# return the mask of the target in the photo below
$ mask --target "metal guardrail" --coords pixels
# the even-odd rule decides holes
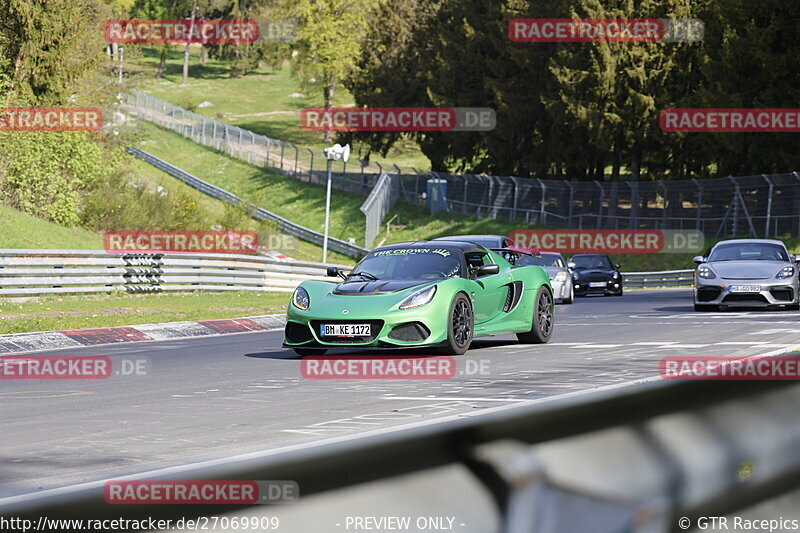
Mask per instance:
[[[688,269],[686,270],[656,271],[652,272],[634,272],[622,273],[624,287],[635,288],[680,287],[686,287],[693,286],[694,282],[694,269]]]
[[[283,452],[266,452],[172,468],[159,474],[130,475],[123,479],[222,480],[292,480],[299,485],[300,499],[288,505],[219,506],[159,505],[111,505],[104,502],[102,481],[0,499],[0,515],[34,521],[39,517],[126,518],[186,518],[214,515],[243,520],[250,517],[278,517],[281,532],[342,531],[348,517],[453,517],[452,531],[492,533],[620,533],[661,533],[682,531],[702,518],[733,513],[747,518],[751,506],[766,501],[787,508],[771,507],[767,518],[795,515],[800,482],[800,411],[793,408],[800,400],[800,385],[785,382],[647,381],[638,384],[606,387],[529,405],[495,409],[491,412]],[[396,531],[434,530],[410,527]]]
[[[119,254],[87,250],[50,250],[0,249],[0,296],[23,296],[62,293],[96,293],[118,291],[133,293],[204,290],[221,291],[267,291],[290,292],[302,281],[308,279],[326,279],[326,265],[296,260],[278,260],[262,256],[229,254]]]
[[[216,290],[291,291],[302,281],[308,279],[331,279],[326,277],[326,264],[293,260],[279,260],[263,256],[230,254],[121,254],[87,250],[58,250],[0,249],[0,296],[25,296],[58,293],[98,293],[118,290],[134,293],[166,291]],[[622,273],[626,287],[650,288],[692,285],[692,270]],[[349,269],[349,265],[334,265]]]
[[[260,220],[268,220],[276,222],[281,231],[302,240],[322,246],[324,238],[323,234],[302,226],[244,200],[236,195],[209,183],[171,164],[136,147],[130,146],[126,148],[130,154],[156,167],[201,192],[219,200],[236,205],[249,206],[252,210],[254,218]],[[357,259],[365,255],[369,250],[329,236],[328,243],[328,249]]]

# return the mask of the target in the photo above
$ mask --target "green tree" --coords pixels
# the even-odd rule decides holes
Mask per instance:
[[[325,108],[333,107],[336,87],[351,71],[353,65],[361,50],[361,44],[370,26],[374,11],[382,0],[292,0],[287,7],[287,14],[296,19],[299,26],[297,48],[298,54],[293,65],[295,72],[305,86],[322,87]],[[333,134],[329,131],[325,131],[325,142],[331,142]],[[310,82],[312,78],[319,81]]]
[[[9,104],[13,96],[17,101],[40,105],[54,105],[75,102],[88,101],[95,105],[103,87],[107,82],[101,78],[107,60],[103,53],[105,43],[97,23],[110,13],[105,6],[91,0],[0,0],[0,54],[7,59],[11,83],[4,102]]]

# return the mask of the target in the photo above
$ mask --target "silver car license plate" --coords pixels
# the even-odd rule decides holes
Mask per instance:
[[[761,292],[761,286],[757,285],[730,285],[729,288],[729,292],[734,293],[756,293]]]
[[[358,336],[370,336],[370,324],[321,324],[320,331],[321,336],[353,337]]]
[[[590,282],[589,285],[589,287],[605,287],[607,284],[607,282]]]

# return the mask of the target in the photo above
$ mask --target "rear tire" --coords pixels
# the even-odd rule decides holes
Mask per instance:
[[[715,305],[700,305],[695,303],[694,306],[694,310],[700,312],[706,312],[717,311],[719,310],[719,306]]]
[[[299,356],[305,356],[324,355],[327,351],[327,349],[303,348],[293,348],[293,351]]]
[[[549,342],[552,335],[554,323],[554,302],[552,294],[547,287],[542,286],[538,291],[534,300],[534,305],[532,323],[532,327],[530,331],[516,334],[519,342],[527,344],[539,344]]]
[[[458,293],[451,304],[448,316],[448,337],[445,346],[440,349],[439,352],[447,355],[461,355],[467,352],[472,341],[474,333],[474,316],[472,307],[469,299],[462,293]]]

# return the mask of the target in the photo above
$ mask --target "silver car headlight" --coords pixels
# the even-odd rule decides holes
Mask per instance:
[[[431,301],[436,291],[436,284],[430,287],[417,292],[412,295],[400,304],[399,309],[408,309],[425,305]]]
[[[788,266],[783,268],[777,273],[776,278],[779,279],[785,279],[794,276],[795,272],[795,267],[793,266]]]
[[[557,273],[553,279],[557,282],[562,282],[566,281],[567,277],[567,276],[566,272],[562,271],[561,271]]]
[[[303,287],[298,287],[294,292],[292,298],[292,304],[297,308],[301,310],[307,310],[310,305],[310,298],[308,293]]]
[[[704,279],[714,279],[717,277],[714,273],[709,267],[705,266],[698,267],[697,276]]]
[[[619,274],[618,272],[614,272],[613,271],[612,278],[616,280],[617,279],[619,278]]]

